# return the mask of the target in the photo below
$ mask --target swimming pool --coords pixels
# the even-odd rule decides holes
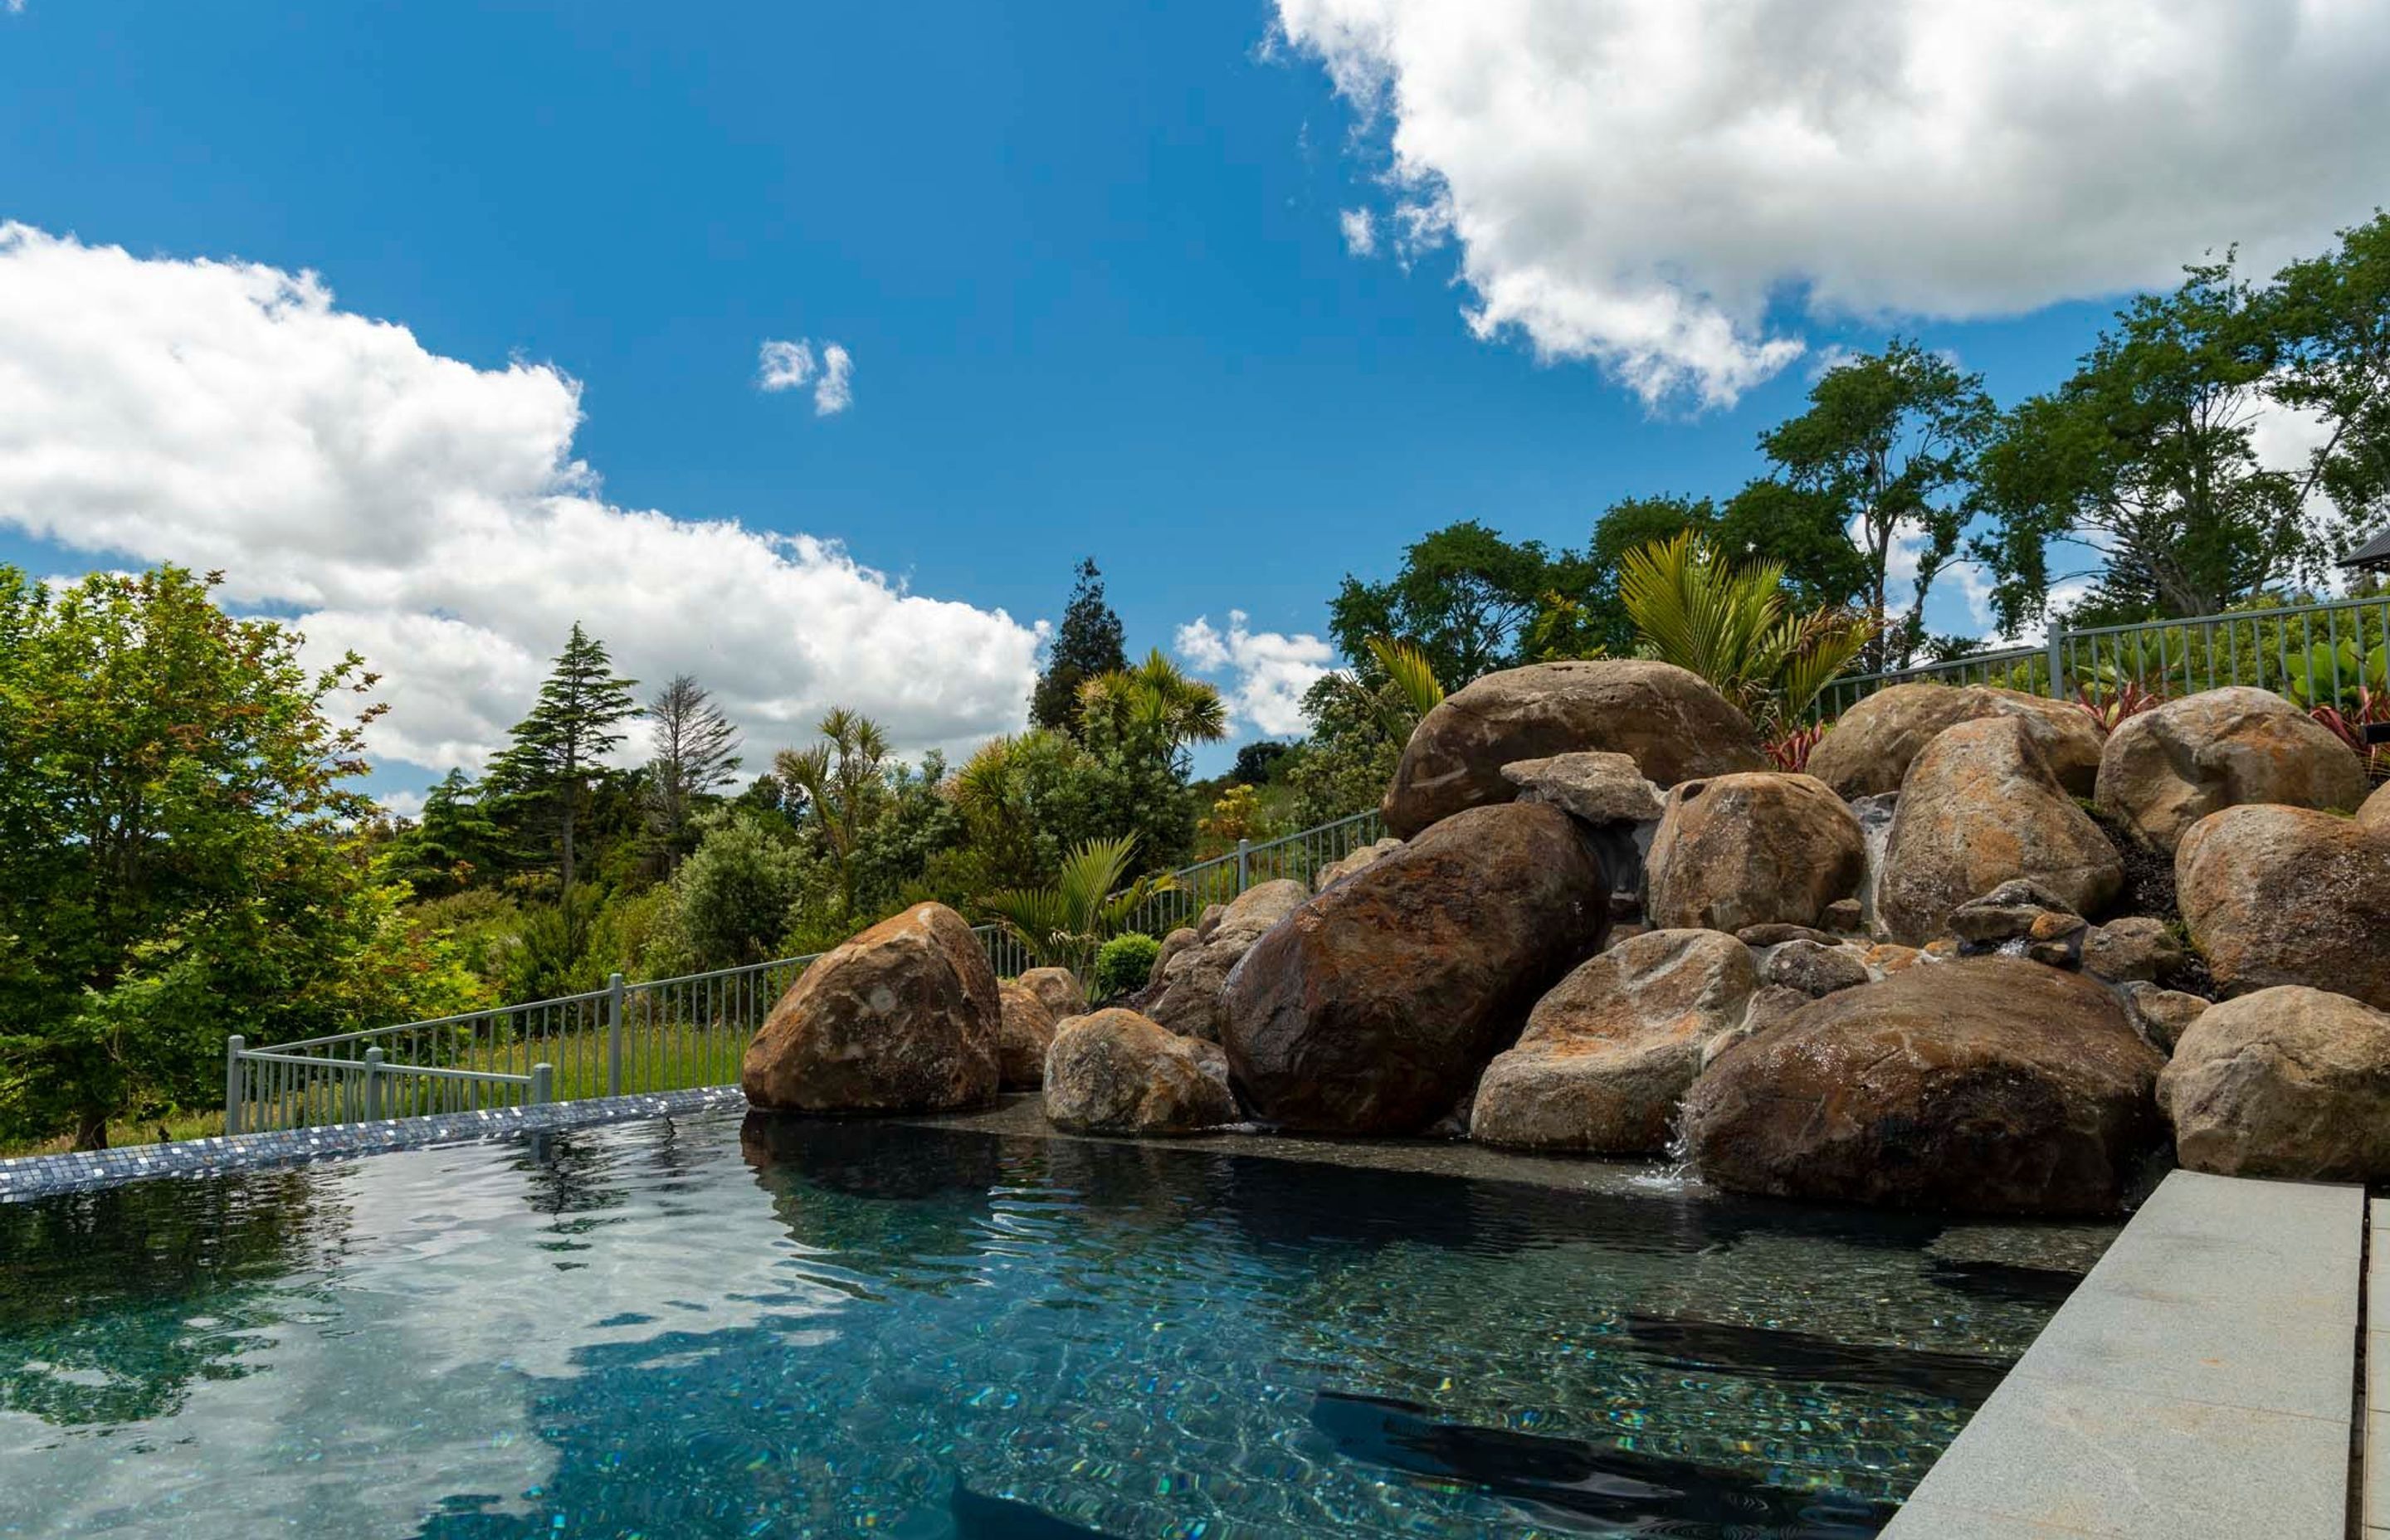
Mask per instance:
[[[2045,1231],[1722,1201],[1664,1186],[1610,1193],[1190,1149],[714,1114],[0,1204],[0,1534],[683,1535],[1153,1536],[1561,1534],[1862,1536],[1875,1532],[2094,1257],[2105,1230]]]

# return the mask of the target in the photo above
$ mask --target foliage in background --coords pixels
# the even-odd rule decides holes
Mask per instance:
[[[1589,577],[1582,558],[1563,551],[1556,556],[1536,541],[1511,543],[1480,522],[1466,520],[1432,533],[1407,547],[1395,577],[1375,585],[1347,575],[1330,607],[1331,635],[1343,657],[1360,665],[1372,637],[1396,637],[1424,654],[1433,674],[1456,688],[1485,673],[1525,661],[1526,643],[1549,594],[1579,591]]]
[[[1054,882],[1037,888],[1005,890],[983,896],[979,906],[1018,938],[1037,965],[1067,967],[1085,979],[1100,944],[1121,931],[1137,906],[1152,894],[1176,886],[1168,877],[1142,877],[1128,880],[1135,865],[1134,836],[1081,844],[1070,850]]]
[[[782,751],[775,757],[775,772],[798,801],[802,817],[816,830],[838,872],[842,921],[852,926],[860,912],[857,858],[864,836],[887,799],[886,770],[891,746],[884,728],[868,717],[840,706],[827,712],[816,727],[823,740],[803,751]]]
[[[636,681],[614,675],[604,644],[591,639],[576,621],[530,714],[513,729],[508,745],[493,764],[487,785],[492,795],[527,806],[548,810],[555,823],[560,888],[569,893],[575,880],[575,836],[594,780],[602,774],[602,759],[623,739],[619,725],[640,713],[631,691]]]
[[[738,731],[714,702],[709,692],[692,674],[679,674],[655,694],[648,708],[651,744],[646,788],[650,830],[667,872],[677,866],[694,846],[692,821],[703,800],[734,779],[740,764]]]
[[[1150,981],[1153,966],[1161,951],[1158,940],[1142,932],[1129,931],[1107,940],[1097,954],[1090,982],[1090,1000],[1098,1002],[1118,999],[1144,988]]]
[[[438,1014],[472,1001],[473,986],[448,950],[423,936],[398,910],[405,892],[381,877],[361,834],[372,805],[345,784],[362,771],[362,730],[378,707],[340,722],[329,708],[369,690],[374,679],[353,655],[319,674],[299,662],[299,637],[271,621],[232,619],[214,605],[206,581],[173,566],[133,577],[96,573],[53,595],[15,568],[0,567],[0,1133],[16,1139],[71,1128],[77,1148],[97,1148],[112,1116],[212,1104],[228,1032],[269,1042],[374,1020]]]
[[[1638,626],[1643,655],[1683,667],[1703,677],[1759,725],[1793,723],[1827,683],[1858,659],[1872,638],[1871,622],[1844,610],[1822,607],[1801,614],[1788,608],[1781,567],[1768,560],[1735,567],[1701,538],[1690,533],[1627,555],[1620,582],[1622,599]]]

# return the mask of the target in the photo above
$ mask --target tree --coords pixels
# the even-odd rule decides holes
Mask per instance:
[[[650,699],[649,710],[652,748],[648,789],[652,824],[666,858],[667,870],[676,866],[691,847],[690,820],[698,801],[733,779],[740,764],[738,732],[692,674],[677,674]]]
[[[1780,729],[1790,725],[1831,680],[1842,673],[1868,647],[1872,622],[1830,606],[1801,614],[1788,609],[1782,568],[1768,560],[1736,568],[1701,538],[1688,531],[1670,541],[1626,555],[1621,580],[1622,598],[1641,635],[1643,654],[1688,669],[1709,682],[1756,722]]]
[[[463,890],[478,875],[502,866],[508,845],[507,834],[492,815],[478,787],[459,769],[452,769],[428,790],[419,820],[397,837],[392,853],[392,874],[421,898],[435,898]]]
[[[1124,887],[1135,859],[1136,839],[1131,835],[1114,841],[1087,842],[1071,849],[1054,883],[1032,890],[1007,890],[986,895],[981,906],[1005,925],[1022,943],[1038,966],[1066,966],[1081,978],[1089,977],[1094,956],[1104,941],[1120,932],[1146,897],[1176,886],[1169,879],[1140,878]]]
[[[363,734],[378,705],[340,721],[332,706],[367,692],[375,681],[353,653],[320,673],[301,664],[301,638],[272,621],[231,618],[212,603],[208,580],[172,566],[135,576],[96,574],[55,593],[0,565],[0,1128],[34,1136],[68,1127],[78,1149],[103,1148],[111,1116],[212,1103],[228,1031],[262,1041],[456,1008],[471,988],[443,952],[413,933],[396,909],[404,892],[378,876],[359,831],[374,809],[348,782],[364,772]]]
[[[2186,281],[2172,292],[2133,300],[2059,389],[2029,398],[2008,414],[1982,458],[1983,493],[1995,525],[1973,547],[1995,573],[1994,609],[2007,631],[2045,614],[2052,588],[2074,578],[2092,577],[2097,586],[2077,616],[2118,619],[2208,614],[2319,565],[2320,543],[2306,512],[2300,478],[2262,465],[2252,434],[2280,358],[2271,314],[2233,274],[2228,261],[2186,268]],[[2081,564],[2052,570],[2051,549],[2074,550]]]
[[[1425,653],[1437,676],[1457,688],[1484,674],[1523,661],[1529,634],[1550,595],[1579,592],[1588,577],[1582,559],[1565,553],[1556,558],[1537,541],[1510,542],[1472,520],[1433,532],[1407,548],[1397,575],[1383,584],[1368,584],[1348,574],[1330,606],[1330,632],[1344,658],[1360,665],[1372,636],[1412,642]]]
[[[1832,573],[1819,537],[1825,528],[1838,528],[1857,559],[1860,607],[1872,623],[1871,666],[1903,666],[1924,637],[1923,607],[1934,580],[1955,555],[1968,520],[1974,463],[1997,417],[1978,374],[1963,374],[1945,357],[1896,338],[1880,353],[1859,354],[1828,370],[1811,386],[1807,410],[1761,436],[1760,447],[1777,468],[1781,489],[1805,498],[1750,491],[1729,511],[1720,536],[1739,554],[1762,556],[1790,568],[1797,558],[1806,576]],[[1893,551],[1897,542],[1920,538],[1913,593],[1905,615],[1891,612]],[[1819,593],[1821,602],[1839,603],[1843,595]]]
[[[870,718],[843,707],[833,707],[816,726],[824,740],[803,751],[780,751],[774,764],[778,779],[803,801],[803,815],[819,833],[838,871],[843,921],[851,925],[858,914],[857,854],[864,837],[886,799],[885,770],[891,749],[885,731]]]
[[[1240,746],[1230,774],[1231,779],[1240,784],[1259,787],[1269,783],[1292,750],[1292,745],[1282,741],[1259,739]]]
[[[1092,717],[1101,717],[1116,737],[1163,747],[1169,755],[1178,756],[1192,743],[1216,741],[1226,736],[1226,706],[1215,686],[1189,677],[1156,648],[1136,669],[1116,669],[1086,681],[1081,687],[1081,726]]]
[[[631,692],[637,681],[614,675],[604,644],[588,637],[577,621],[530,715],[514,728],[508,745],[493,765],[489,778],[495,789],[525,804],[552,807],[558,831],[560,887],[569,892],[574,880],[575,828],[592,780],[601,773],[603,757],[623,740],[617,725],[640,713]]]
[[[1077,578],[1048,653],[1047,665],[1034,689],[1030,712],[1032,725],[1051,731],[1073,732],[1078,721],[1080,687],[1088,679],[1126,667],[1122,622],[1106,602],[1099,572],[1092,558],[1086,558],[1077,568]]]
[[[700,971],[743,966],[775,957],[816,866],[800,846],[790,828],[772,814],[737,807],[698,815],[700,841],[673,877],[665,951],[676,970]]]
[[[2390,215],[2378,211],[2370,222],[2342,232],[2336,250],[2292,264],[2279,274],[2264,305],[2279,348],[2268,391],[2277,404],[2316,417],[2325,430],[2301,478],[2302,503],[2314,491],[2328,496],[2340,517],[2336,542],[2344,548],[2390,524]]]

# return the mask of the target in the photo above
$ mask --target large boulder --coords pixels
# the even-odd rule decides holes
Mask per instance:
[[[1206,1067],[1207,1045],[1169,1032],[1133,1010],[1108,1008],[1065,1021],[1054,1038],[1044,1072],[1044,1109],[1049,1122],[1065,1131],[1149,1136],[1189,1133],[1235,1121],[1236,1111],[1226,1080]]]
[[[2372,790],[2361,805],[2356,816],[2356,822],[2361,827],[2390,834],[2390,782]]]
[[[2365,800],[2367,782],[2362,763],[2336,736],[2277,694],[2245,687],[2229,687],[2184,697],[2127,719],[2110,735],[2101,760],[2095,799],[2101,811],[2118,818],[2141,842],[2170,855],[2191,825],[2212,813],[2235,805],[2267,803],[2349,811]]]
[[[1512,802],[1518,789],[1500,773],[1505,764],[1582,751],[1609,751],[1631,755],[1646,778],[1664,788],[1689,778],[1766,767],[1755,730],[1743,715],[1698,675],[1672,665],[1641,660],[1599,660],[1539,664],[1486,674],[1446,698],[1420,722],[1406,746],[1382,807],[1390,829],[1405,839],[1465,808]]]
[[[950,1110],[984,1106],[996,1095],[1002,1007],[996,978],[979,941],[962,917],[942,904],[919,905],[862,932],[812,963],[774,1007],[744,1055],[740,1083],[750,1104],[763,1109],[826,1113],[870,1113]]]
[[[1693,1158],[1703,1177],[1728,1190],[1793,1199],[2000,1213],[2108,1213],[2124,1200],[2136,1165],[2162,1138],[2151,1094],[2164,1060],[2139,1037],[2118,997],[2092,981],[2017,958],[1983,956],[1911,969],[1881,982],[1828,995],[1724,1052],[1694,1084],[1685,1105]]]
[[[1961,722],[2003,715],[2032,723],[2054,774],[2072,795],[2091,795],[2102,751],[2099,730],[2089,714],[2072,703],[1994,687],[1914,683],[1889,687],[1866,698],[1843,714],[1816,746],[1807,761],[1807,770],[1846,798],[1899,791],[1909,764],[1936,736]]]
[[[1048,966],[1029,969],[1020,975],[1017,982],[1035,995],[1057,1022],[1086,1011],[1087,1002],[1084,986],[1069,968]]]
[[[1212,930],[1195,943],[1177,949],[1155,974],[1156,986],[1145,1000],[1145,1012],[1150,1019],[1174,1033],[1214,1041],[1219,1040],[1221,999],[1227,975],[1256,939],[1304,903],[1309,892],[1303,883],[1292,879],[1275,879],[1249,889],[1231,903]]]
[[[1044,1062],[1059,1020],[1038,993],[1028,987],[1024,980],[998,982],[1001,1015],[998,1046],[999,1087],[1008,1090],[1034,1089],[1042,1084]]]
[[[2221,992],[2229,995],[2292,983],[2324,988],[2390,1009],[2390,834],[2328,813],[2261,803],[2226,809],[2192,825],[2175,853],[2177,890],[2184,924]]]
[[[2026,879],[2080,915],[2095,915],[2122,887],[2123,869],[2114,846],[2069,795],[2052,770],[2039,731],[2020,716],[1998,715],[1966,721],[1945,730],[1910,764],[1888,834],[1875,900],[1877,924],[1891,940],[1918,945],[1945,934],[1954,909],[2013,879]]]
[[[1658,1152],[1666,1147],[1678,1103],[1699,1072],[1705,1042],[1739,1022],[1757,982],[1749,948],[1727,935],[1708,930],[1670,930],[1635,936],[1579,966],[1537,1002],[1516,1046],[1494,1058],[1480,1081],[1470,1121],[1470,1136],[1478,1142],[1530,1149],[1632,1155]]]
[[[1406,1134],[1424,1128],[1463,1097],[1486,1061],[1514,1040],[1533,1004],[1574,965],[1600,948],[1611,921],[1607,875],[1585,828],[1548,804],[1513,803],[1465,810],[1315,897],[1255,943],[1228,978],[1223,1043],[1247,1102],[1265,1118],[1293,1128],[1353,1134]]]
[[[1313,892],[1322,891],[1334,882],[1366,866],[1400,847],[1403,841],[1389,837],[1353,850],[1343,856],[1321,867],[1314,876]]]
[[[1756,771],[1681,782],[1671,791],[1645,862],[1647,917],[1655,927],[1733,930],[1767,923],[1817,927],[1831,904],[1856,893],[1866,872],[1865,835],[1847,805],[1822,782],[1805,775]]]
[[[2178,1160],[2185,1167],[2226,1175],[2371,1183],[2390,1179],[2390,1015],[2342,995],[2301,986],[2276,986],[2217,1004],[2200,1014],[2183,1033],[2158,1084],[2158,1101],[2174,1125]]]

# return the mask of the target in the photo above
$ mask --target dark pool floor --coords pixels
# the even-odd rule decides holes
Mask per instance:
[[[0,1534],[1147,1536],[1531,1534],[1836,1537],[1872,1534],[2113,1235],[2111,1228],[1968,1225],[1718,1200],[1658,1171],[1414,1145],[1278,1148],[1240,1136],[1173,1146],[1051,1138],[1003,1110],[957,1123],[831,1123],[714,1114],[0,1205]]]

